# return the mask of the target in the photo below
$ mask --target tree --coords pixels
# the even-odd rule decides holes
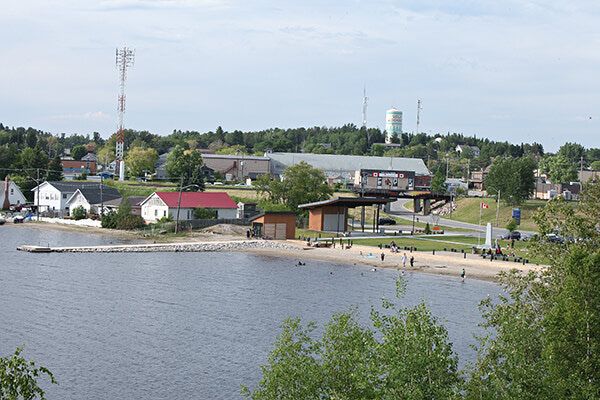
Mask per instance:
[[[575,143],[567,142],[560,147],[557,155],[563,157],[571,163],[576,164],[580,163],[581,158],[585,156],[585,149],[582,145]]]
[[[142,217],[138,215],[133,215],[131,212],[131,205],[127,198],[124,198],[116,212],[112,210],[103,215],[101,222],[102,228],[112,229],[131,230],[142,228],[145,224],[145,223]]]
[[[98,162],[103,165],[108,165],[111,161],[115,159],[115,151],[114,142],[113,145],[107,142],[107,144],[100,148],[97,153]]]
[[[204,208],[198,208],[194,209],[194,218],[199,219],[215,219],[217,218],[217,214],[215,210],[208,209]]]
[[[517,226],[517,222],[513,217],[510,222],[507,224],[506,229],[511,233],[516,230],[518,225]]]
[[[52,159],[48,165],[48,170],[46,176],[46,181],[60,181],[64,179],[63,173],[63,169],[61,159],[58,155]]]
[[[596,171],[600,170],[600,160],[595,160],[597,161],[593,161],[590,166],[592,170]]]
[[[285,204],[290,210],[297,211],[297,206],[301,204],[324,200],[329,198],[333,194],[333,190],[326,182],[326,178],[323,172],[319,169],[315,168],[304,162],[301,162],[286,169],[283,174],[282,180],[273,179],[266,175],[257,180],[256,184],[258,192],[266,196],[272,202]]]
[[[18,347],[13,355],[4,357],[0,357],[0,399],[13,400],[23,399],[24,400],[32,400],[37,398],[45,400],[45,393],[38,383],[38,379],[45,374],[53,385],[57,383],[53,375],[47,368],[42,366],[37,367],[34,361],[28,361],[21,355],[22,349]]]
[[[398,308],[389,301],[383,300],[382,312],[372,310],[370,326],[361,326],[355,310],[335,314],[327,324],[320,340],[313,338],[316,326],[311,322],[304,328],[299,319],[287,319],[266,365],[261,367],[263,377],[253,391],[243,386],[242,392],[246,397],[258,400],[286,399],[448,399],[459,395],[463,380],[458,372],[457,361],[446,331],[431,314],[423,303],[411,308]],[[404,282],[399,280],[397,294],[402,295]]]
[[[77,206],[79,207],[75,207],[71,212],[71,216],[72,216],[74,220],[78,220],[85,219],[87,215],[86,210],[81,206]]]
[[[445,182],[445,177],[444,173],[441,168],[438,168],[433,177],[431,182],[432,190],[433,192],[438,193],[445,193],[447,189]]]
[[[531,159],[526,157],[520,158],[507,157],[495,160],[485,181],[486,191],[493,195],[500,192],[500,198],[510,205],[518,205],[530,197],[533,192],[535,183],[534,171],[535,167],[535,162]]]
[[[151,148],[133,147],[127,153],[125,160],[125,164],[130,172],[131,176],[138,177],[144,176],[146,174],[150,174],[154,173],[156,164],[158,160],[158,154],[156,150]]]
[[[196,150],[186,150],[181,146],[176,146],[167,158],[166,168],[167,172],[172,179],[180,181],[181,187],[192,185],[197,185],[198,187],[190,188],[186,190],[200,191],[204,191],[204,176],[202,168],[203,164],[201,154]]]
[[[78,145],[71,148],[71,158],[72,156],[74,160],[81,160],[81,158],[85,156],[87,153],[86,147],[83,145]]]
[[[543,173],[547,174],[551,181],[556,184],[565,183],[576,180],[577,178],[577,164],[571,161],[564,155],[559,154],[557,155],[544,157],[540,163],[540,169]]]

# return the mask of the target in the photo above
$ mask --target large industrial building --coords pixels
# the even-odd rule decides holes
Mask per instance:
[[[385,157],[346,155],[316,154],[304,153],[267,153],[265,156],[269,158],[271,162],[271,175],[281,176],[287,167],[303,162],[322,170],[328,178],[333,177],[339,177],[347,183],[353,183],[356,172],[360,170],[390,171],[410,171],[416,176],[428,176],[432,175],[421,158]]]
[[[391,143],[394,136],[400,136],[402,133],[402,111],[393,108],[386,111],[386,125],[385,123],[386,138],[385,139],[386,143]]]

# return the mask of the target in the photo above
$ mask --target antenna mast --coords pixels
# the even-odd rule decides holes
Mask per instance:
[[[125,91],[125,84],[127,76],[127,68],[134,66],[135,56],[135,50],[125,47],[121,49],[117,48],[116,51],[116,65],[119,75],[119,87],[120,89],[118,99],[118,129],[116,138],[115,161],[116,159],[115,172],[119,171],[119,180],[122,181],[125,179],[125,167],[123,159],[124,153],[124,118],[126,98]]]
[[[366,128],[367,124],[367,114],[368,98],[366,94],[366,85],[363,90],[363,102],[362,115],[363,117],[362,126]]]
[[[422,109],[421,101],[422,100],[418,99],[417,104],[417,109],[416,126],[416,130],[415,134],[419,134],[420,116],[420,112]]]

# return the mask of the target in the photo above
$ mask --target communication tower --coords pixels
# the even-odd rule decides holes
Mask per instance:
[[[116,65],[119,75],[119,85],[120,89],[118,99],[118,129],[116,137],[116,141],[115,160],[116,160],[115,171],[119,171],[119,180],[122,181],[125,179],[125,167],[123,158],[124,154],[124,118],[126,98],[125,91],[125,84],[127,76],[127,68],[134,66],[135,56],[135,50],[126,47],[120,48],[122,49],[116,48]]]
[[[368,98],[366,94],[366,85],[363,90],[363,102],[362,115],[363,117],[362,126],[366,128],[367,124],[367,112]]]
[[[415,134],[419,134],[420,116],[420,112],[422,109],[421,101],[422,100],[418,99],[417,104],[417,111],[416,126],[416,130]]]

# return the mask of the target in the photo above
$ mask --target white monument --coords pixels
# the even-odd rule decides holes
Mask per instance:
[[[489,249],[493,248],[492,247],[492,240],[493,232],[492,225],[491,223],[487,223],[486,230],[486,237],[485,241],[484,248]]]

